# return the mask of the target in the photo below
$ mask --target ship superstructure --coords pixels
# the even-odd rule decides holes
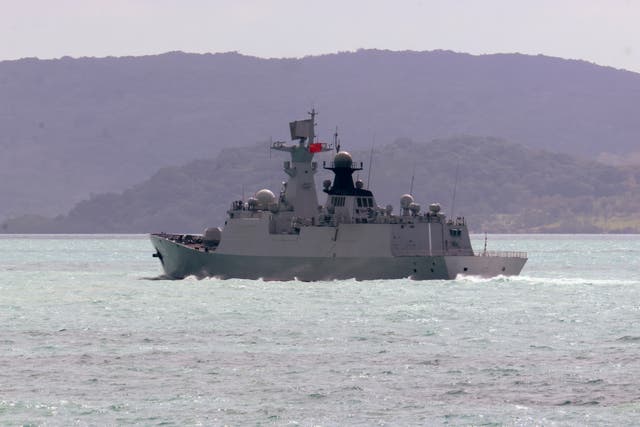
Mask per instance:
[[[247,201],[239,200],[232,203],[223,228],[208,228],[202,236],[159,233],[150,236],[167,277],[178,278],[189,276],[275,280],[388,279],[409,277],[415,279],[452,279],[461,274],[487,277],[519,274],[527,260],[526,252],[473,252],[465,218],[447,219],[437,203],[431,204],[424,213],[409,193],[401,197],[399,214],[393,214],[392,206],[379,207],[371,190],[365,189],[362,181],[353,179],[353,173],[363,168],[362,163],[355,163],[349,153],[338,149],[332,162],[323,162],[323,168],[333,171],[334,179],[322,182],[326,200],[325,205],[319,205],[314,178],[319,166],[313,159],[315,154],[334,150],[334,145],[316,142],[314,137],[315,111],[311,111],[310,119],[290,122],[291,143],[273,142],[271,150],[289,152],[290,160],[284,161],[284,171],[288,177],[278,196],[266,189],[259,190]]]

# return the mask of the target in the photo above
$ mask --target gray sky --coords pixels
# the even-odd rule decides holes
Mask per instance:
[[[191,52],[219,52],[232,51],[264,57],[295,57],[368,48],[399,50],[426,50],[443,49],[478,54],[485,53],[516,52],[582,59],[601,64],[640,72],[640,0],[438,0],[369,0],[231,0],[0,0],[0,59],[15,59],[25,57],[54,58],[65,56],[115,56],[152,54],[175,50]]]

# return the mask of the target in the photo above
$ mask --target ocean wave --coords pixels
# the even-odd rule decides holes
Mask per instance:
[[[640,285],[640,279],[610,279],[596,278],[574,277],[557,277],[531,276],[526,275],[514,276],[498,276],[489,278],[480,276],[462,275],[458,275],[454,282],[469,283],[517,283],[535,285],[557,285],[561,286],[586,285],[604,286],[619,285]]]

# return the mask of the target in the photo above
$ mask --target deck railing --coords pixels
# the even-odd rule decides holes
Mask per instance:
[[[407,257],[412,256],[471,256],[472,254],[468,251],[462,251],[450,250],[446,252],[441,250],[436,250],[428,251],[430,250],[407,249],[392,249],[392,254],[395,256]],[[492,250],[488,251],[474,252],[472,256],[483,257],[520,258],[528,258],[527,252],[517,251],[498,251]]]
[[[527,252],[519,251],[498,251],[490,250],[488,251],[484,251],[474,254],[477,256],[489,256],[494,257],[515,258],[528,258]]]

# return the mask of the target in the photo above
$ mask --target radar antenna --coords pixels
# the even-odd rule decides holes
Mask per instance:
[[[315,107],[312,107],[312,110],[308,113],[311,117],[311,127],[310,134],[308,139],[308,143],[311,144],[315,142],[315,125],[316,125],[315,121],[315,117],[318,113],[315,109]]]

